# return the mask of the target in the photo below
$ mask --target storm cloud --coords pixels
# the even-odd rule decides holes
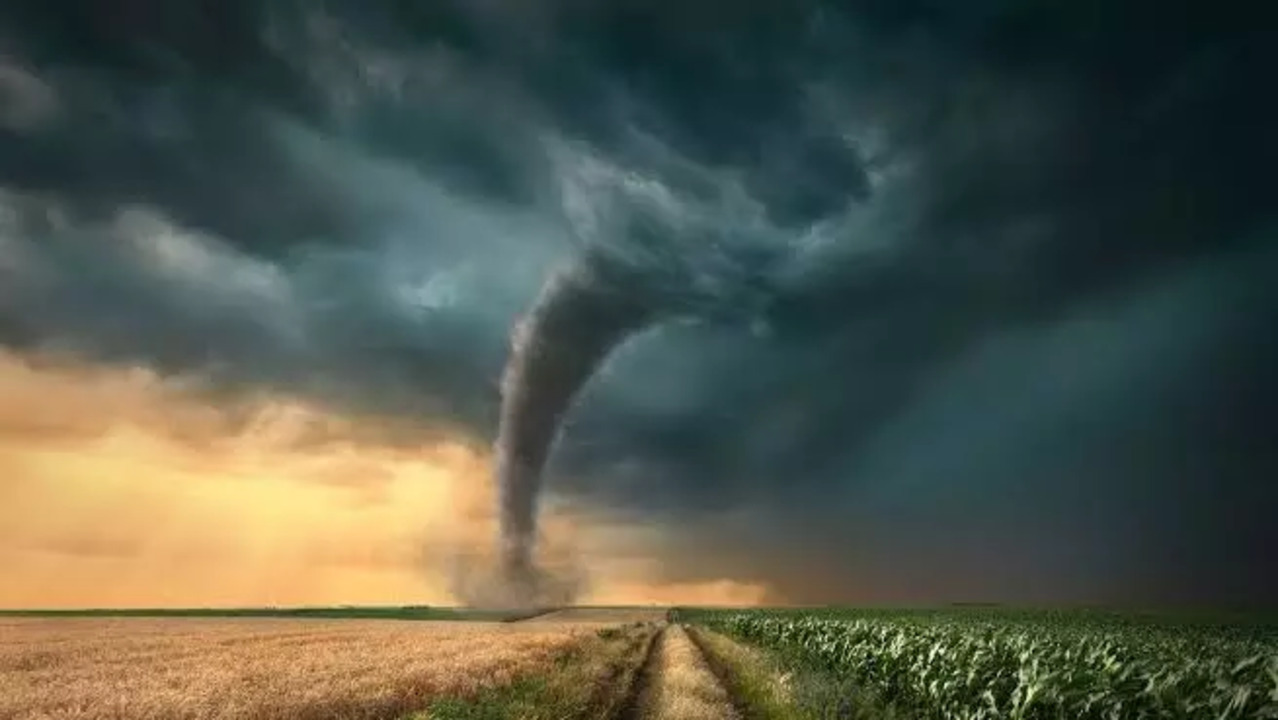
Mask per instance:
[[[1278,596],[1265,564],[1278,539],[1263,509],[1274,505],[1278,274],[1272,182],[1278,109],[1266,93],[1276,48],[1241,4],[981,2],[944,7],[922,2],[540,2],[129,2],[8,3],[0,12],[0,343],[25,352],[69,353],[96,362],[145,364],[228,393],[280,390],[494,439],[509,332],[552,273],[584,256],[600,258],[614,287],[661,302],[665,319],[616,348],[570,408],[547,472],[549,492],[616,513],[619,521],[665,528],[670,582],[723,578],[764,583],[780,601],[1273,602]]]

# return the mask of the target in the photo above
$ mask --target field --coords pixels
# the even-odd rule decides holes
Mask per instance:
[[[584,631],[568,626],[449,622],[429,623],[353,620],[142,618],[0,618],[0,718],[127,718],[175,720],[207,718],[393,718],[424,707],[436,696],[472,696],[482,683],[505,683],[551,664],[556,656],[584,640]]]
[[[1179,618],[1091,612],[1014,612],[984,609],[937,611],[822,611],[684,612],[680,619],[698,622],[745,643],[771,652],[792,675],[809,678],[809,698],[792,697],[789,705],[815,713],[830,712],[943,720],[1178,718],[1228,720],[1278,719],[1278,633],[1270,624],[1214,621],[1210,618]]]
[[[86,616],[0,616],[0,720],[89,719],[203,720],[208,719],[525,720],[793,720],[848,719],[973,720],[1278,719],[1278,625],[1242,618],[1180,618],[1089,612],[1008,611],[992,608],[927,611],[871,610],[732,610],[582,607],[561,609],[536,615],[393,608],[236,611],[218,618],[211,611],[171,611],[160,617],[118,616],[102,610]]]

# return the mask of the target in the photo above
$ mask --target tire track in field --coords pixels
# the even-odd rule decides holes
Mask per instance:
[[[640,720],[645,717],[641,703],[647,694],[647,690],[655,674],[655,663],[666,635],[668,625],[662,625],[648,640],[642,661],[630,679],[624,698],[613,715],[611,720]]]
[[[626,704],[614,720],[742,720],[742,715],[721,675],[715,669],[710,658],[681,625],[666,625],[655,638],[649,654],[631,689],[631,701]]]
[[[749,708],[741,701],[741,687],[731,671],[719,656],[708,650],[700,629],[696,626],[685,629],[688,637],[703,659],[708,669],[715,677],[718,683],[732,700],[739,720],[753,720],[759,713],[751,713]]]

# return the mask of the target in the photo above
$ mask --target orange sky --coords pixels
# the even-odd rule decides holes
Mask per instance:
[[[378,421],[340,416],[290,398],[264,397],[235,412],[222,411],[176,380],[139,369],[105,369],[44,362],[0,352],[0,569],[0,607],[166,606],[450,603],[457,558],[487,551],[493,530],[492,492],[486,448],[464,439],[425,433],[420,447],[378,442]],[[601,603],[755,603],[764,589],[726,579],[676,585],[655,582],[661,558],[646,555],[642,533],[605,523],[586,508],[560,512],[546,522],[550,545],[581,555],[589,547],[590,593],[583,601]]]

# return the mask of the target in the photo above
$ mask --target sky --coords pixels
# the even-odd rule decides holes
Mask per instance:
[[[548,459],[539,551],[597,603],[1275,605],[1278,489],[1278,219],[1271,193],[1278,109],[1268,91],[1278,49],[1245,3],[820,1],[446,0],[431,3],[275,0],[13,0],[0,7],[0,568],[0,607],[456,602],[491,560],[495,518],[493,451],[512,330],[557,270],[604,257],[617,289],[661,310],[654,321],[613,348],[573,400]]]

